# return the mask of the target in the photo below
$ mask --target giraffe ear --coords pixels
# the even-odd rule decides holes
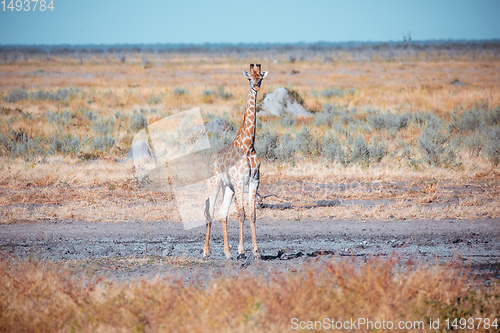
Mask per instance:
[[[261,79],[265,78],[267,76],[268,72],[269,71],[263,71],[265,72],[261,72]]]
[[[244,70],[242,71],[243,73],[243,75],[249,79],[251,79],[251,76],[249,72]]]

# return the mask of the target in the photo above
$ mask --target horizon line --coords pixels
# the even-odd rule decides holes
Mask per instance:
[[[358,40],[344,41],[329,41],[319,40],[314,42],[306,42],[302,41],[292,42],[208,42],[197,43],[193,42],[183,42],[179,43],[165,42],[150,43],[138,42],[116,43],[33,43],[5,44],[0,41],[0,47],[34,47],[38,46],[49,47],[57,47],[64,46],[68,47],[91,46],[95,47],[100,46],[163,46],[186,47],[205,47],[210,46],[215,47],[220,46],[224,47],[231,46],[241,46],[245,47],[260,46],[322,46],[359,45],[396,44],[405,44],[409,42],[403,40],[369,41],[368,40],[362,41]],[[411,40],[411,44],[440,44],[463,43],[500,43],[500,38],[494,38],[492,39],[437,39],[415,40]]]

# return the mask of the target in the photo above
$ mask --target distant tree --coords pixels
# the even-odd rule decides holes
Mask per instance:
[[[409,61],[411,54],[411,42],[412,38],[411,36],[411,32],[409,32],[405,35],[403,35],[403,39],[406,44],[407,48],[407,61]]]

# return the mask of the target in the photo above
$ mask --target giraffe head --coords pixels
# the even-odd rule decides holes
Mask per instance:
[[[250,72],[246,71],[243,71],[244,76],[248,78],[250,83],[251,89],[255,91],[256,93],[259,89],[263,78],[264,79],[268,73],[268,71],[261,72],[261,64],[253,65],[255,64],[250,64]]]

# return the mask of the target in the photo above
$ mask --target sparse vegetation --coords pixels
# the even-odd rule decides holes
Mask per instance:
[[[0,331],[28,331],[47,332],[72,330],[85,331],[98,331],[103,329],[145,331],[200,331],[241,330],[254,332],[271,331],[284,331],[291,328],[293,318],[315,322],[329,317],[342,322],[354,318],[369,318],[373,320],[424,322],[424,326],[412,331],[427,332],[429,318],[440,319],[441,330],[444,330],[444,320],[467,317],[495,320],[500,307],[498,283],[487,286],[468,282],[463,270],[456,267],[413,267],[410,263],[405,266],[391,259],[368,259],[367,263],[357,264],[351,260],[330,260],[317,264],[304,264],[294,272],[259,274],[238,273],[220,278],[193,277],[188,285],[175,277],[163,277],[150,280],[117,281],[97,276],[80,276],[58,265],[32,262],[10,262],[4,259],[0,260],[0,317]]]
[[[174,92],[174,95],[179,96],[185,95],[189,92],[183,88],[175,88],[173,92]]]
[[[5,98],[5,102],[14,103],[24,100],[31,99],[36,101],[37,100],[65,101],[72,96],[80,92],[80,89],[66,88],[59,88],[53,92],[41,90],[30,92],[23,89],[15,89],[9,92]]]
[[[347,205],[289,212],[258,210],[258,218],[281,222],[296,219],[324,220],[326,216],[347,220],[394,219],[478,219],[499,217],[498,181],[500,158],[500,99],[497,56],[490,44],[477,49],[472,63],[469,48],[426,48],[412,42],[411,47],[383,46],[380,50],[350,49],[221,52],[208,54],[182,52],[156,53],[113,50],[110,58],[90,52],[67,53],[45,52],[27,58],[0,48],[0,70],[25,73],[3,82],[0,92],[0,171],[2,187],[0,223],[7,224],[23,221],[162,221],[174,219],[175,203],[171,193],[144,190],[129,166],[116,162],[127,154],[135,134],[156,120],[199,105],[206,120],[222,117],[237,131],[249,88],[240,73],[258,56],[272,79],[264,82],[259,98],[278,87],[287,87],[293,98],[314,114],[310,117],[258,117],[256,148],[261,163],[261,185],[280,197],[266,200],[300,202],[335,198],[376,202],[371,206]],[[292,316],[316,320],[326,315],[348,319],[354,314],[398,320],[425,320],[429,317],[458,318],[464,315],[493,318],[499,313],[498,283],[476,284],[457,267],[407,265],[379,258],[348,261],[344,257],[296,267],[288,271],[251,275],[232,271],[223,278],[193,277],[189,282],[173,277],[127,281],[84,275],[77,268],[74,274],[62,263],[17,262],[10,259],[0,259],[0,331],[87,331],[124,330],[179,331],[179,323],[188,331],[287,331]],[[210,132],[210,144],[216,152],[234,140],[236,131]],[[356,187],[340,191],[339,187],[356,181]],[[452,188],[457,184],[469,189],[457,192]],[[104,70],[112,79],[100,79]],[[335,188],[322,187],[318,185],[336,184]]]
[[[224,86],[220,85],[217,90],[218,94],[218,96],[226,100],[230,99],[232,97],[232,93],[227,91],[226,91]]]
[[[348,94],[350,95],[354,95],[355,91],[355,89],[354,88],[348,89],[342,89],[334,87],[330,88],[326,88],[318,92],[314,90],[310,93],[314,96],[320,96],[325,98],[336,97],[343,97]]]

